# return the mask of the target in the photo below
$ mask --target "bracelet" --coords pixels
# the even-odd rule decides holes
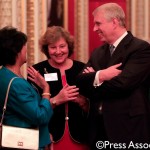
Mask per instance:
[[[51,94],[49,93],[42,93],[42,96],[51,96]]]

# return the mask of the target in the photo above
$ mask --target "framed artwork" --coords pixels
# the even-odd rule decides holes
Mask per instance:
[[[47,22],[47,26],[51,26],[55,25],[60,26],[64,26],[64,7],[65,3],[64,5],[64,0],[49,0],[47,1],[48,3],[48,13],[47,17],[48,15]]]

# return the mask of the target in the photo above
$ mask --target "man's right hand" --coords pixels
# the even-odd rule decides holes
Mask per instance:
[[[121,63],[114,65],[100,71],[99,75],[99,79],[101,83],[102,82],[110,80],[115,77],[119,75],[122,71],[123,70],[119,70],[118,67],[119,67],[123,64]]]

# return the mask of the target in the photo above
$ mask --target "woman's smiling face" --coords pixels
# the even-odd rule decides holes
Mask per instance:
[[[63,64],[66,60],[68,57],[69,52],[68,45],[64,38],[63,37],[61,38],[57,41],[55,43],[51,44],[48,45],[48,51],[51,61],[53,61],[53,63],[58,64]]]

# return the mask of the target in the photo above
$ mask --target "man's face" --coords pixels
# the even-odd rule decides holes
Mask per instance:
[[[113,20],[111,21],[107,20],[104,16],[103,12],[100,12],[100,11],[94,14],[94,26],[93,31],[97,32],[99,37],[100,37],[100,40],[106,42],[110,43],[108,42],[110,42],[113,35],[113,26],[114,28],[113,24]]]

